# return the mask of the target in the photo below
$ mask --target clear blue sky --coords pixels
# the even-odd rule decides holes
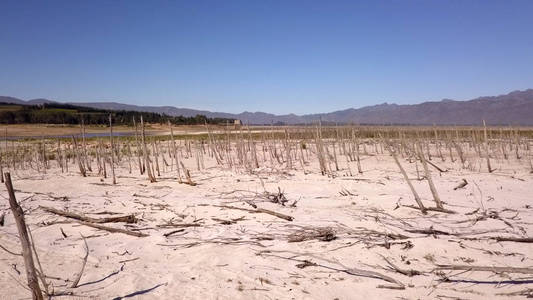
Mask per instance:
[[[262,111],[277,113],[304,113],[325,112],[386,102],[411,103],[448,98],[463,100],[484,95],[496,95],[519,89],[533,88],[533,1],[432,1],[251,1],[11,1],[1,0],[0,5],[0,94],[28,99],[40,97],[64,101],[115,101],[143,105],[167,105],[227,112]]]

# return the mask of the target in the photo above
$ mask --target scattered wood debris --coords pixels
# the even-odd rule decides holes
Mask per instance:
[[[58,215],[77,220],[92,223],[116,223],[120,222],[129,223],[137,223],[137,218],[133,214],[129,215],[116,217],[94,218],[85,216],[70,212],[56,209],[51,207],[40,206],[40,208],[47,212],[53,213]]]
[[[454,190],[462,189],[463,188],[467,185],[468,185],[468,181],[466,179],[462,179],[462,182],[458,185],[455,187],[454,186]]]
[[[324,241],[328,242],[336,239],[337,237],[335,231],[330,227],[315,228],[309,227],[311,228],[305,228],[291,234],[287,238],[289,242],[301,242],[311,240],[315,240]]]

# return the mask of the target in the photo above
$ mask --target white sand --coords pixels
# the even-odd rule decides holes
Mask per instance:
[[[432,212],[425,216],[416,210],[404,207],[396,208],[398,200],[403,205],[415,205],[414,199],[391,157],[387,155],[363,156],[362,163],[364,174],[348,178],[344,157],[339,160],[341,169],[335,179],[320,175],[317,161],[305,167],[310,174],[297,170],[271,173],[266,167],[256,170],[258,175],[222,169],[206,156],[206,170],[196,171],[194,157],[186,161],[198,186],[178,184],[175,172],[167,172],[152,184],[133,167],[133,174],[128,174],[125,160],[118,171],[117,185],[113,186],[109,178],[103,181],[94,174],[84,178],[77,173],[74,165],[70,165],[70,173],[62,174],[55,163],[45,176],[32,171],[11,171],[17,197],[26,212],[44,270],[57,290],[65,290],[79,270],[84,252],[81,235],[87,236],[90,253],[79,287],[71,290],[75,295],[100,299],[120,297],[139,292],[133,299],[490,299],[510,297],[501,295],[533,287],[531,274],[496,274],[489,272],[442,271],[442,277],[432,271],[436,264],[487,266],[533,267],[533,247],[526,243],[465,240],[455,236],[432,236],[405,232],[409,227],[421,229],[432,228],[453,233],[465,233],[464,237],[508,236],[519,237],[531,236],[533,220],[533,175],[529,173],[526,162],[493,160],[494,174],[487,173],[483,160],[470,159],[477,170],[462,169],[459,162],[453,163],[434,158],[433,162],[451,171],[440,174],[431,168],[438,192],[446,207],[459,213],[454,215]],[[130,228],[144,228],[149,237],[137,237],[103,231],[73,222],[44,226],[42,222],[65,221],[69,219],[44,212],[39,205],[100,217],[91,213],[106,211],[134,214],[141,220]],[[8,299],[23,299],[31,296],[18,282],[26,283],[23,260],[0,249],[0,289]],[[293,216],[295,221],[290,222],[265,214],[256,214],[212,206],[224,204],[251,209],[241,198],[252,194],[245,192],[222,194],[236,190],[264,192],[259,177],[263,178],[266,190],[275,193],[280,186],[289,201],[286,207],[256,199],[257,206]],[[394,278],[405,285],[405,290],[377,288],[391,283],[378,279],[358,276],[318,266],[296,267],[299,263],[282,257],[309,261],[337,269],[355,268],[378,272]],[[313,227],[331,226],[336,232],[337,240],[287,243],[287,235],[298,230],[300,226]],[[13,218],[5,198],[0,203],[0,212],[7,211],[5,226],[0,228],[0,245],[19,253],[20,245]],[[361,233],[364,228],[390,233],[399,233],[413,237],[407,240],[388,240],[392,243],[409,241],[413,247],[405,250],[403,244],[391,245],[389,249],[374,244],[385,243],[387,239],[373,240]],[[171,220],[175,223],[200,223],[201,227],[191,227],[167,238],[162,234],[178,229],[155,227]],[[413,180],[414,184],[426,206],[434,206],[427,182]],[[415,269],[426,274],[409,277],[390,270],[381,254],[402,269]],[[477,222],[467,221],[480,216],[483,209],[497,211],[509,224],[499,219],[488,219]],[[211,218],[230,219],[245,217],[233,225],[223,225]],[[416,178],[415,165],[401,160],[411,177]],[[464,177],[469,183],[464,189],[453,190]],[[529,284],[507,284],[509,280],[530,280]],[[8,197],[3,184],[0,189],[1,198]],[[269,236],[274,240],[257,240],[257,236]],[[126,228],[122,222],[106,226]],[[354,195],[343,196],[339,192],[344,189]],[[221,244],[216,241],[234,242],[242,244]],[[65,202],[51,197],[68,197]],[[351,171],[357,170],[355,163],[350,163]],[[452,282],[441,282],[446,275]],[[63,238],[60,228],[69,236]],[[479,213],[464,215],[477,209]],[[296,200],[296,207],[288,206]]]

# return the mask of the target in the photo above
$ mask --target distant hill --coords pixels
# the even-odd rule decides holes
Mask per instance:
[[[371,124],[389,123],[396,124],[434,124],[463,125],[480,124],[484,119],[488,124],[501,125],[533,125],[533,88],[523,91],[517,91],[504,95],[489,97],[482,97],[467,101],[455,101],[446,99],[438,102],[426,102],[419,104],[409,105],[383,104],[355,109],[351,109],[324,114],[316,115],[310,118],[321,118],[325,121],[342,122],[351,122]]]
[[[70,103],[75,105],[108,110],[118,110],[139,111],[159,113],[174,116],[192,117],[198,115],[204,115],[209,118],[218,118],[241,119],[243,123],[258,124],[269,124],[273,123],[294,124],[312,123],[321,120],[325,122],[365,124],[396,124],[429,125],[433,124],[444,125],[479,125],[484,119],[488,124],[497,125],[533,125],[533,88],[523,91],[515,91],[504,95],[478,98],[466,101],[457,101],[446,99],[439,101],[409,105],[383,104],[358,108],[353,108],[327,113],[303,115],[290,114],[286,115],[277,115],[261,112],[245,112],[238,114],[205,111],[167,106],[141,106],[110,102]],[[0,102],[23,104],[28,102],[15,98],[0,96]],[[28,101],[32,104],[46,103],[50,101],[45,99],[35,99]]]
[[[17,98],[5,96],[0,96],[0,103],[7,103],[23,105],[27,105],[28,103],[28,102]]]

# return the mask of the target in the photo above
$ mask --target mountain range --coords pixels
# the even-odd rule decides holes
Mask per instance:
[[[222,118],[239,119],[245,124],[303,124],[315,122],[319,120],[332,123],[376,124],[445,125],[480,125],[484,119],[490,125],[533,125],[533,88],[522,91],[514,91],[505,95],[480,97],[475,99],[464,101],[459,101],[444,99],[440,101],[424,102],[419,104],[403,105],[385,103],[361,108],[352,108],[327,113],[300,115],[291,114],[277,115],[261,112],[245,112],[237,114],[189,109],[170,106],[141,106],[112,102],[67,102],[68,104],[101,109],[142,111],[160,113],[175,116],[184,116],[188,117],[200,114],[210,118]],[[0,96],[0,102],[24,105],[38,105],[56,101],[45,99],[34,99],[26,101],[12,97]]]

